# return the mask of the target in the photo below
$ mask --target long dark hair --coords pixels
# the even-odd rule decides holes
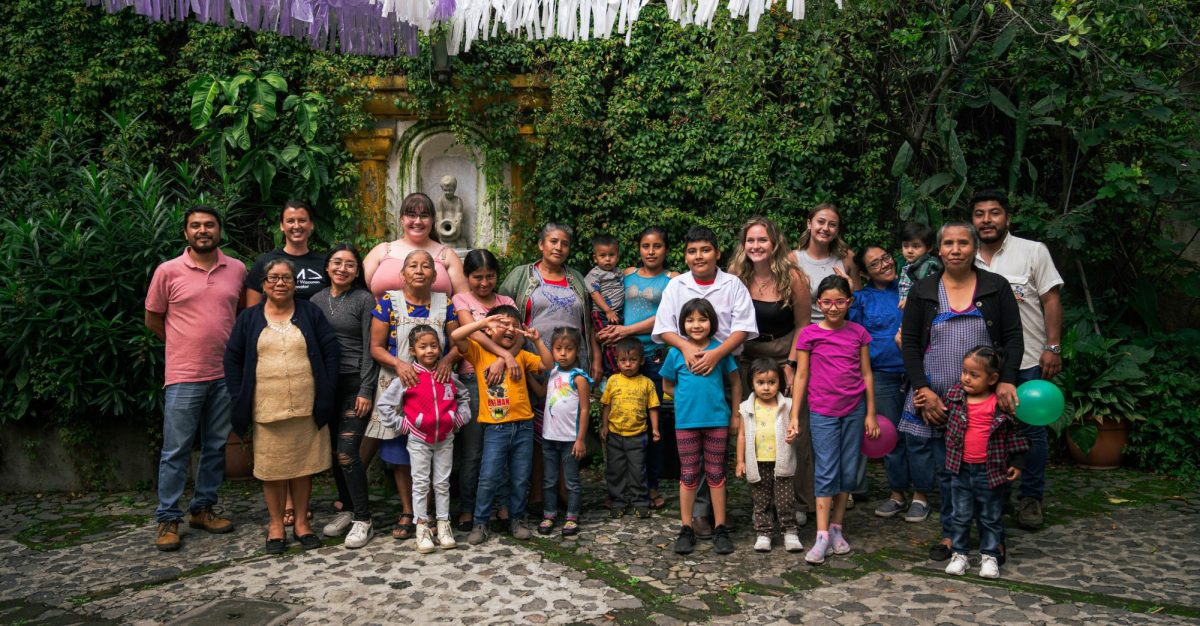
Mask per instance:
[[[467,253],[463,261],[463,273],[465,277],[481,269],[487,269],[495,272],[499,278],[501,271],[499,262],[493,253],[486,249],[474,249]]]
[[[327,274],[330,261],[335,254],[341,251],[349,251],[353,256],[358,265],[358,273],[351,285],[350,290],[360,289],[367,290],[368,288],[364,276],[365,270],[364,270],[362,257],[354,245],[343,242],[334,243],[334,245],[326,256],[323,266]],[[331,276],[328,281],[332,284]]]

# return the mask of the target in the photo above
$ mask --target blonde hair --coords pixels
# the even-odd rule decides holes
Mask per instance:
[[[770,271],[776,285],[776,289],[785,308],[792,305],[792,283],[793,271],[797,271],[797,267],[791,257],[790,248],[782,231],[774,221],[764,217],[757,216],[751,218],[743,224],[738,242],[729,265],[729,273],[735,275],[749,288],[753,281],[754,265],[745,255],[745,240],[749,229],[755,226],[763,226],[772,245],[772,251],[770,259]]]
[[[838,233],[831,247],[830,254],[837,259],[843,259],[850,253],[850,247],[841,236],[845,225],[844,220],[840,212],[834,204],[826,202],[816,205],[809,213],[806,220],[806,229],[800,236],[797,243],[797,250],[806,250],[811,242],[811,233],[807,226],[821,210],[828,210],[834,213],[838,220]]]

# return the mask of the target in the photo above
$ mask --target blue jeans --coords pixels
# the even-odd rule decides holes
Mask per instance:
[[[476,498],[479,482],[483,445],[483,434],[484,426],[478,420],[479,391],[477,385],[476,372],[458,374],[459,380],[470,394],[471,420],[462,427],[456,435],[454,468],[459,488],[460,510],[473,514],[476,504]],[[496,492],[496,499],[506,503],[508,498],[507,473],[505,470],[499,487]]]
[[[1045,476],[1048,454],[1048,441],[1046,427],[1027,424],[1020,421],[1021,433],[1028,439],[1030,447],[1026,455],[1026,467],[1020,480],[1019,496],[1024,497],[1030,497],[1042,502],[1045,489]],[[1040,365],[1018,371],[1017,385],[1042,378]]]
[[[899,432],[905,445],[909,463],[909,473],[913,483],[913,490],[928,494],[932,489],[936,478],[940,499],[940,507],[939,516],[942,528],[942,538],[951,538],[951,527],[953,511],[953,502],[951,494],[951,485],[952,475],[945,470],[945,441],[943,436],[926,438]]]
[[[474,518],[475,524],[486,524],[491,514],[492,502],[504,480],[505,468],[508,474],[510,520],[523,519],[532,469],[533,441],[533,423],[531,419],[501,424],[483,424],[483,445],[479,484],[476,499]]]
[[[201,439],[201,455],[195,480],[195,490],[187,511],[193,512],[215,505],[218,498],[218,490],[224,478],[225,448],[231,429],[231,401],[223,379],[202,382],[178,383],[167,386],[164,391],[163,445],[159,464],[158,485],[159,504],[154,514],[158,523],[182,520],[183,513],[178,506],[187,482],[193,444],[198,431]]]
[[[581,509],[582,487],[579,469],[579,461],[572,453],[574,442],[543,440],[542,444],[543,460],[543,468],[557,468],[561,465],[567,492],[567,519],[578,519]],[[557,472],[543,471],[543,512],[545,518],[552,519],[557,516]]]
[[[888,418],[894,425],[898,426],[905,396],[902,391],[903,373],[873,371],[875,404],[878,414]],[[909,465],[908,453],[904,433],[898,433],[896,447],[884,459],[886,475],[890,490],[903,492],[912,488],[913,482]]]
[[[814,492],[817,497],[832,497],[839,493],[852,491],[856,487],[858,469],[862,459],[861,450],[866,410],[866,403],[864,398],[849,415],[842,417],[827,416],[810,411],[810,427],[814,457]]]
[[[993,489],[988,486],[985,464],[973,464],[961,463],[959,473],[952,477],[953,517],[951,535],[953,552],[966,555],[970,550],[970,531],[973,520],[977,521],[980,535],[980,553],[996,557],[1000,557],[1000,547],[1004,541],[1004,527],[1002,518],[1006,491],[1003,486]]]

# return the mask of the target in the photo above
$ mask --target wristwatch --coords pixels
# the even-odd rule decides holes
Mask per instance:
[[[1061,355],[1062,350],[1061,345],[1057,344],[1045,344],[1043,350],[1057,355]]]
[[[786,365],[793,368],[793,369],[797,367],[798,364],[796,360],[786,360]]]

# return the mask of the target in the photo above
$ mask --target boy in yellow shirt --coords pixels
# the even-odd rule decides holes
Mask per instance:
[[[507,466],[510,494],[509,510],[512,536],[518,539],[529,539],[533,533],[522,524],[530,481],[533,453],[533,413],[524,379],[515,382],[507,375],[498,385],[489,385],[484,375],[476,377],[480,398],[478,419],[483,427],[483,446],[478,490],[472,530],[468,537],[468,544],[477,545],[488,539],[486,525],[490,517],[492,502],[498,489],[503,467]],[[498,358],[469,337],[475,332],[482,329],[501,349],[509,350],[527,337],[539,352],[540,359],[527,351],[518,351],[514,358],[525,374],[542,372],[548,369],[554,358],[541,340],[537,329],[523,329],[520,312],[510,304],[492,308],[485,319],[455,329],[450,336],[460,353],[481,373]]]
[[[611,501],[611,517],[615,519],[624,516],[628,504],[632,504],[638,518],[650,517],[648,492],[645,480],[645,452],[647,444],[647,416],[649,417],[650,435],[655,442],[660,440],[658,413],[659,400],[654,384],[650,379],[639,373],[643,358],[643,345],[637,338],[622,339],[615,348],[618,372],[609,377],[601,399],[602,413],[600,436],[606,442],[606,481]]]

